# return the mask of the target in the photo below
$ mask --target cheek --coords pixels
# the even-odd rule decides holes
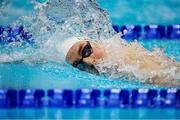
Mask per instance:
[[[72,64],[80,59],[80,56],[75,54],[71,54],[67,59],[70,64]]]
[[[83,59],[84,62],[88,64],[93,65],[97,64],[98,62],[102,60],[100,56],[97,54],[92,54],[91,56]]]
[[[91,56],[87,58],[82,59],[84,60],[82,61],[86,63],[86,64],[93,65],[96,63],[96,59],[92,56]]]
[[[91,56],[83,59],[84,62],[88,64],[94,65],[98,63],[103,60],[106,56],[106,53],[104,49],[97,47],[93,47],[93,52]]]
[[[105,51],[101,49],[99,49],[95,51],[93,55],[95,58],[96,59],[103,59],[105,56]]]

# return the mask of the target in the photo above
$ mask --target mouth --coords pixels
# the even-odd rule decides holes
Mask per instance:
[[[99,75],[99,72],[94,65],[92,65],[82,62],[77,63],[79,64],[73,64],[72,66],[82,71],[84,71],[88,72],[92,74]]]

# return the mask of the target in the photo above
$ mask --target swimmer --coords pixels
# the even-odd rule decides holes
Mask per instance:
[[[148,51],[142,46],[136,42],[132,43],[128,43],[126,42],[117,35],[112,38],[103,42],[100,44],[96,42],[94,42],[88,39],[78,38],[72,38],[67,41],[62,45],[64,46],[66,61],[73,66],[78,68],[92,73],[99,74],[103,71],[108,72],[106,73],[110,72],[116,76],[120,76],[125,75],[130,76],[134,76],[138,79],[142,80],[142,82],[159,85],[168,86],[180,86],[180,62],[176,62],[172,59],[167,57],[157,49],[153,52]],[[171,74],[167,72],[172,70],[172,69],[175,71]],[[65,46],[69,46],[67,47],[65,49]],[[172,74],[176,74],[177,75],[172,75]],[[112,64],[107,64],[110,63]]]

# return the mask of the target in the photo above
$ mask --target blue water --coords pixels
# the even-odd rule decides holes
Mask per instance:
[[[180,13],[180,1],[178,0],[127,0],[98,0],[97,1],[101,7],[107,10],[112,20],[113,24],[121,25],[132,24],[161,24],[165,25],[170,24],[179,24],[180,18],[180,17],[178,13]],[[2,11],[1,9],[2,14],[0,14],[0,18],[4,18],[0,20],[0,24],[10,24],[15,20],[22,16],[31,14],[33,10],[33,5],[31,1],[29,0],[16,0],[10,1],[6,0],[8,1],[8,5],[4,8],[5,7],[1,7]],[[0,6],[2,6],[2,2],[3,0],[0,1]],[[42,2],[46,0],[36,0]]]
[[[179,24],[180,18],[180,16],[177,14],[180,13],[180,1],[178,0],[112,0],[97,0],[100,4],[100,6],[108,10],[109,13],[112,20],[113,24],[121,25],[134,24],[161,24],[165,25],[172,24]]]
[[[51,88],[69,88],[73,89],[80,88],[153,88],[157,86],[152,85],[142,84],[138,82],[130,81],[132,82],[122,81],[121,79],[115,80],[109,80],[103,77],[97,76],[84,72],[78,70],[70,66],[66,67],[61,66],[56,63],[49,63],[45,64],[41,64],[33,66],[28,65],[24,64],[12,64],[0,65],[0,88],[14,88],[18,89],[23,88],[42,88],[46,89]],[[177,24],[180,18],[177,14],[180,10],[178,6],[180,2],[171,0],[165,0],[160,2],[154,1],[145,2],[144,0],[140,0],[139,2],[131,1],[128,2],[124,0],[121,1],[117,0],[112,1],[108,0],[98,0],[98,2],[102,8],[106,9],[109,13],[112,20],[113,24],[119,24],[117,25],[126,24]],[[0,24],[5,25],[11,24],[20,17],[31,14],[33,10],[33,6],[31,2],[27,0],[23,1],[15,0],[15,1],[5,3],[7,4],[0,16],[4,19],[0,19]],[[180,42],[177,40],[169,40],[163,39],[165,40],[139,40],[146,48],[150,50],[154,47],[159,47],[163,49],[166,55],[173,57],[180,62],[180,53],[179,55],[180,47]],[[160,10],[166,12],[166,14],[159,14]],[[153,9],[155,4],[157,10]],[[16,13],[12,12],[16,9]],[[143,10],[145,12],[139,12]]]
[[[32,119],[48,119],[46,118],[53,119],[141,119],[179,119],[180,117],[180,111],[179,111],[175,109],[142,109],[144,108],[138,109],[110,109],[104,108],[106,109],[99,108],[95,108],[93,109],[16,109],[4,110],[0,110],[0,118],[9,118]],[[162,114],[163,112],[163,116]]]
[[[64,67],[56,63],[52,63],[42,64],[41,64],[33,66],[25,64],[0,64],[0,71],[1,75],[0,86],[2,88],[14,88],[18,89],[23,88],[41,88],[45,89],[54,88],[69,88],[73,89],[80,88],[156,88],[156,86],[152,85],[142,84],[138,82],[130,81],[132,82],[123,81],[119,79],[117,80],[107,80],[109,79],[103,77],[97,76],[84,72],[78,70],[78,69],[71,67],[73,66],[68,65],[68,67]],[[180,50],[179,45],[180,47],[180,42],[175,40],[166,40],[162,41],[158,40],[149,40],[145,42],[144,41],[140,41],[144,44],[145,47],[150,49],[151,51],[152,46],[154,46],[159,47],[164,49],[166,55],[171,56],[173,56],[176,60],[180,61],[180,56],[179,52]],[[169,44],[173,46],[173,48],[169,45]],[[157,87],[160,88],[162,87]]]
[[[17,89],[26,88],[41,88],[45,89],[54,88],[68,88],[72,89],[83,88],[126,88],[130,89],[137,88],[163,88],[158,86],[152,85],[142,84],[138,82],[130,81],[132,82],[124,81],[119,79],[115,80],[110,80],[106,78],[100,76],[96,76],[85,72],[80,71],[74,68],[69,65],[66,67],[60,66],[59,64],[50,62],[52,63],[41,64],[34,66],[23,64],[0,64],[0,88],[13,88]],[[119,25],[134,24],[138,24],[142,25],[149,24],[161,24],[165,25],[172,24],[179,24],[180,18],[179,14],[180,12],[180,0],[137,0],[139,1],[131,0],[97,0],[100,6],[108,10],[113,24]],[[153,118],[154,115],[157,118],[180,118],[178,110],[143,110],[137,109],[133,111],[128,110],[124,110],[114,109],[115,110],[107,109],[104,110],[100,109],[86,110],[85,112],[84,109],[76,110],[70,110],[74,112],[69,112],[69,110],[52,110],[47,113],[46,109],[38,110],[33,111],[27,110],[28,111],[20,110],[5,110],[0,112],[5,118],[7,117],[16,118],[21,116],[21,118],[30,118],[34,117],[45,118],[97,118],[132,118],[130,117],[139,118]],[[3,13],[0,13],[0,25],[6,25],[10,24],[22,16],[31,14],[33,10],[33,4],[28,0],[15,0],[7,4],[6,8],[0,7],[3,9]],[[168,40],[164,39],[162,40],[143,40],[139,41],[148,49],[151,50],[153,46],[158,47],[163,49],[166,55],[173,57],[178,61],[180,61],[180,40]],[[97,114],[99,110],[102,114]],[[158,114],[163,112],[163,116]],[[71,116],[73,117],[66,117]]]

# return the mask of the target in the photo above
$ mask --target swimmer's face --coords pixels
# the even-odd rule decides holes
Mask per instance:
[[[67,54],[66,56],[66,60],[72,65],[75,67],[79,66],[78,65],[83,63],[84,64],[89,66],[93,66],[101,61],[105,58],[106,54],[105,49],[100,45],[94,42],[88,41],[81,41],[76,43],[70,48],[70,49]]]

